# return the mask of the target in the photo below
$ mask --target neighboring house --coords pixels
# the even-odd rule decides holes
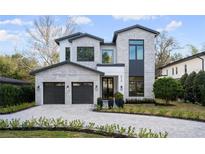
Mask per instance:
[[[189,74],[194,71],[197,73],[198,72],[202,70],[204,70],[205,66],[204,59],[205,61],[205,52],[201,52],[201,53],[196,54],[179,60],[168,64],[160,68],[161,70],[161,74],[162,76],[166,76],[171,77],[176,79],[181,78],[181,76],[185,74],[185,73]]]
[[[6,84],[19,85],[26,85],[31,84],[29,82],[21,80],[14,79],[12,78],[4,77],[0,76],[0,84]]]
[[[98,96],[104,99],[108,99],[113,97],[115,92],[120,92],[124,95],[124,99],[149,98],[154,98],[152,90],[155,77],[155,38],[160,32],[138,25],[134,25],[114,32],[114,36],[112,42],[106,43],[103,39],[87,33],[75,33],[71,35],[56,39],[56,43],[60,46],[60,63],[39,69],[31,72],[31,74],[35,75],[36,93],[36,102],[38,105],[47,104],[96,104]]]

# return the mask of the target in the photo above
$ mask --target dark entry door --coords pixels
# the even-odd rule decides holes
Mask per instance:
[[[72,85],[72,104],[93,104],[93,83],[91,82],[73,82]]]
[[[65,104],[65,83],[61,82],[46,82],[45,81],[43,90],[44,96],[43,101],[44,99],[44,104]]]
[[[114,91],[114,86],[113,77],[103,77],[102,80],[102,98],[104,99],[108,99],[113,97]]]

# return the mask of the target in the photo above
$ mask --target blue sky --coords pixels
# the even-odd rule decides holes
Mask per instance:
[[[192,44],[199,48],[205,43],[205,16],[76,16],[76,21],[78,24],[78,31],[87,32],[105,39],[105,41],[111,41],[113,36],[113,32],[122,28],[136,24],[140,24],[147,27],[160,31],[164,30],[168,31],[169,35],[174,37],[178,41],[181,46],[185,46],[187,44]],[[15,53],[15,48],[21,51],[28,49],[29,44],[28,43],[28,36],[26,33],[26,29],[32,27],[33,20],[38,18],[40,16],[0,16],[0,54],[11,54]],[[55,16],[59,25],[64,25],[66,18],[66,16]],[[184,49],[175,51],[181,53],[188,56],[189,52],[186,48]]]

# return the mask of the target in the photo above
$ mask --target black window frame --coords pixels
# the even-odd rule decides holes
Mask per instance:
[[[185,75],[187,72],[187,65],[185,63],[184,67]]]
[[[166,71],[166,75],[168,76],[168,68]]]
[[[70,53],[70,47],[65,47],[65,59],[66,61],[70,61],[70,55],[71,51]],[[66,49],[69,49],[69,60],[68,58],[68,54],[67,56],[68,50]]]
[[[144,76],[133,76],[129,76],[129,86],[128,84],[129,88],[128,86],[129,90],[129,97],[144,97],[144,83],[145,83],[144,80]],[[143,94],[137,94],[137,93],[136,91],[136,95],[133,95],[130,90],[130,86],[132,86],[130,84],[131,82],[135,84],[135,89],[137,90],[136,86],[137,87],[136,85],[138,84],[136,84],[137,82],[143,82],[143,88]],[[142,78],[143,78],[143,81],[142,80],[140,81],[141,80],[135,81],[130,81],[130,79],[131,77]]]
[[[94,61],[95,57],[94,59],[95,55],[95,48],[92,46],[78,46],[77,49],[77,61],[82,62],[94,62]],[[93,50],[93,55],[91,60],[89,59],[83,59],[79,57],[79,53],[78,53],[80,48],[92,48]],[[84,56],[83,58],[85,58]]]
[[[129,45],[129,60],[143,61],[144,59],[144,50],[145,52],[144,45],[145,47],[144,43],[144,39],[129,39],[129,43],[128,41]],[[138,59],[137,53],[138,53],[137,47],[139,46],[143,47],[143,59]],[[135,59],[130,59],[130,46],[135,46]],[[130,41],[142,41],[143,43],[144,44],[140,44],[130,43]]]
[[[174,75],[174,68],[172,68],[172,75]]]
[[[175,70],[176,70],[175,73],[178,74],[178,67],[176,67]]]

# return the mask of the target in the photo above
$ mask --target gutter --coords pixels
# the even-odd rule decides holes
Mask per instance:
[[[196,57],[202,60],[202,71],[204,71],[204,59],[199,56]]]

